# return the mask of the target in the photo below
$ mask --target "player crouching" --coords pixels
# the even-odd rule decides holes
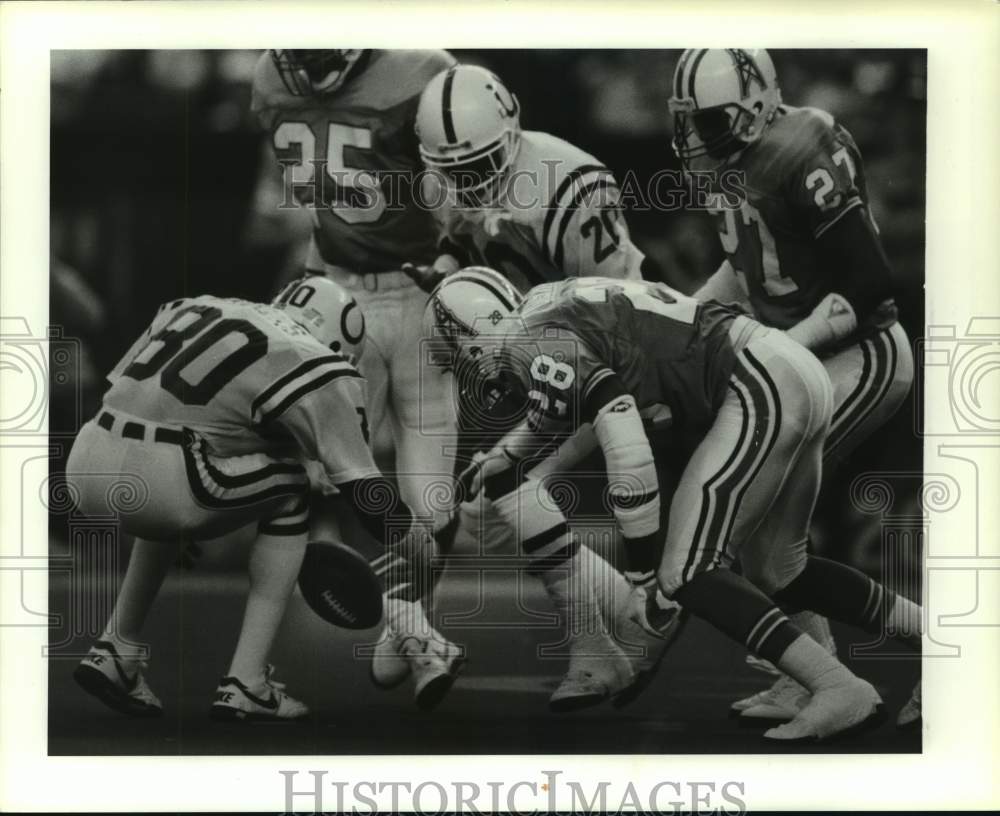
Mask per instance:
[[[525,401],[527,418],[493,449],[472,480],[512,522],[519,521],[522,542],[529,535],[551,541],[565,530],[565,520],[555,508],[540,516],[534,504],[556,507],[542,485],[531,484],[520,464],[545,450],[557,437],[591,428],[604,454],[616,518],[623,534],[629,571],[637,589],[634,615],[655,631],[658,589],[690,613],[699,616],[806,687],[812,695],[808,704],[790,721],[764,734],[775,740],[820,739],[867,725],[881,712],[879,694],[789,620],[776,603],[808,609],[874,632],[884,626],[917,650],[921,608],[850,567],[807,555],[806,541],[821,474],[823,445],[832,414],[832,389],[821,363],[799,343],[715,301],[700,303],[659,283],[583,278],[535,287],[512,315],[494,303],[478,324],[485,330],[454,334],[455,353],[501,389]],[[659,483],[641,412],[666,406],[672,412],[673,430],[691,452],[673,498],[665,540],[659,528]],[[728,568],[737,558],[743,566],[742,576]],[[525,530],[528,521],[546,522],[539,529]],[[451,285],[446,278],[436,297]]]
[[[220,681],[210,713],[215,720],[296,720],[309,712],[274,679],[267,659],[303,560],[309,531],[310,479],[305,465],[316,463],[378,541],[398,540],[386,557],[398,572],[433,547],[433,540],[375,466],[366,436],[365,382],[354,365],[364,337],[364,321],[356,302],[336,283],[317,276],[291,282],[272,305],[203,296],[164,303],[148,328],[109,375],[110,386],[99,414],[82,428],[70,453],[67,478],[82,513],[118,517],[123,532],[136,536],[126,575],[105,632],[73,674],[80,685],[107,705],[132,717],[159,716],[163,706],[144,680],[140,631],[181,542],[214,538],[255,522],[258,530],[249,557],[250,586],[241,632],[228,672]],[[427,671],[450,687],[461,653],[427,626],[425,632],[441,656]],[[123,488],[140,498],[130,503],[115,500]],[[420,593],[419,569],[412,569],[412,587]]]

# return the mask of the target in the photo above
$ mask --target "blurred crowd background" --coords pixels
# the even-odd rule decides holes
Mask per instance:
[[[278,174],[264,136],[249,110],[251,75],[260,51],[124,51],[53,51],[51,65],[51,322],[83,341],[80,380],[54,388],[53,425],[68,408],[68,394],[81,387],[83,419],[93,414],[103,389],[102,378],[165,299],[205,292],[263,300],[300,265],[309,223],[303,211],[278,212],[263,180]],[[923,333],[926,52],[897,50],[772,50],[786,103],[828,109],[852,132],[864,156],[872,207],[889,256],[909,287],[899,309],[911,339]],[[453,51],[457,58],[493,68],[520,98],[523,128],[551,132],[594,154],[621,177],[631,171],[640,182],[663,168],[680,169],[670,146],[671,122],[667,110],[671,74],[681,51],[665,50],[513,50]],[[690,292],[720,263],[722,253],[708,216],[702,213],[647,211],[628,216],[635,242],[658,261],[668,284]],[[862,469],[921,470],[921,452],[910,403],[839,477],[846,484]],[[859,532],[851,559],[860,563],[877,557],[871,534],[861,534],[873,521],[855,514]]]

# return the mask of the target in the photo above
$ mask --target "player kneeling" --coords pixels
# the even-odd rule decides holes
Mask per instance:
[[[428,530],[418,522],[374,464],[366,437],[365,381],[353,366],[364,337],[364,321],[356,302],[333,281],[312,276],[291,283],[271,305],[201,295],[164,304],[149,327],[108,376],[111,385],[99,414],[81,429],[69,458],[67,479],[84,514],[118,516],[122,531],[137,536],[116,607],[103,635],[73,674],[82,687],[111,707],[132,716],[158,716],[163,706],[144,681],[140,630],[181,541],[214,538],[255,522],[258,528],[249,559],[250,589],[239,639],[228,673],[220,682],[211,711],[212,718],[291,720],[305,716],[309,709],[273,680],[267,658],[301,566],[308,538],[310,483],[305,464],[315,462],[377,539],[393,545],[387,557],[398,571],[411,568],[411,559],[434,546]],[[438,676],[449,685],[459,661],[458,648],[444,642]],[[114,498],[123,485],[145,499],[125,505]],[[420,593],[420,570],[411,570],[413,591]],[[427,626],[427,637],[441,639]]]
[[[522,520],[521,534],[551,541],[566,529],[562,515],[549,509],[547,529],[524,531],[522,522],[541,518],[534,508],[545,485],[532,484],[520,463],[544,450],[558,436],[590,426],[605,456],[615,515],[624,535],[629,572],[636,586],[634,616],[656,630],[658,585],[662,592],[801,683],[813,694],[809,703],[791,722],[765,732],[772,739],[818,739],[861,726],[880,713],[880,695],[785,617],[774,601],[810,610],[877,632],[883,624],[918,649],[920,608],[851,568],[806,554],[807,529],[819,486],[823,445],[832,409],[831,385],[818,359],[787,336],[713,301],[700,303],[660,284],[591,277],[535,287],[512,316],[495,307],[483,313],[480,330],[455,334],[455,354],[497,388],[527,401],[527,419],[495,447],[471,478],[473,492],[482,489],[508,517]],[[677,436],[691,452],[672,502],[665,545],[659,527],[659,484],[641,414],[669,408]],[[738,557],[744,575],[728,569]],[[450,285],[447,278],[437,293],[439,300]]]

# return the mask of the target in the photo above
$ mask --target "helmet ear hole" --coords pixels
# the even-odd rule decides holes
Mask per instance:
[[[339,352],[342,346],[340,340],[334,340],[330,345],[330,349],[335,352]]]

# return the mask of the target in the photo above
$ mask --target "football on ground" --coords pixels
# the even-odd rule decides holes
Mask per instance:
[[[349,629],[365,629],[375,626],[381,621],[383,612],[382,585],[365,558],[346,545],[327,541],[315,541],[308,544],[298,580],[299,587],[308,605],[319,617],[336,626]]]

